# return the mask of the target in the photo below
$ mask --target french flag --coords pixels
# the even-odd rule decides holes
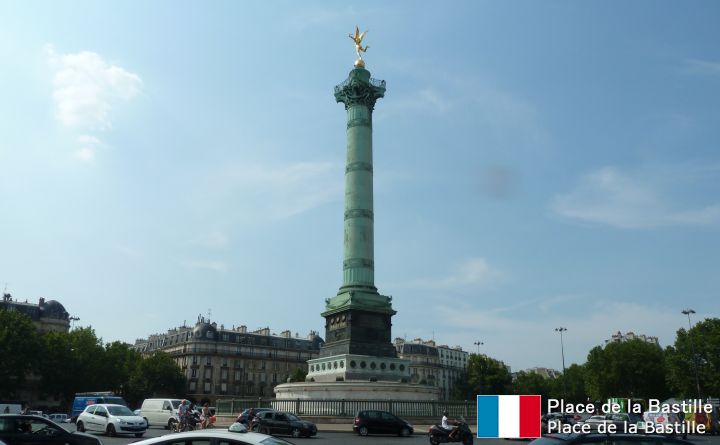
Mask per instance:
[[[541,395],[477,395],[477,438],[536,438],[541,436]]]

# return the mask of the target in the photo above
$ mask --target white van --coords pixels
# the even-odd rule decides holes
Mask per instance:
[[[140,416],[144,417],[149,427],[150,426],[162,426],[167,429],[172,428],[175,423],[178,422],[178,409],[182,401],[181,399],[145,399],[142,404],[140,411]]]

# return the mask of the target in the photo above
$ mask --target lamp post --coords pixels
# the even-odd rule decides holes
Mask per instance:
[[[699,379],[697,364],[696,355],[694,347],[694,343],[691,337],[689,332],[692,328],[690,314],[695,314],[696,312],[692,309],[687,309],[681,311],[682,314],[687,315],[688,319],[688,341],[690,342],[694,372],[695,376],[697,392],[698,400],[701,398],[701,395]]]
[[[479,356],[479,349],[481,345],[484,345],[484,343],[480,341],[475,341],[473,344],[477,346],[477,353]]]
[[[555,331],[560,333],[561,347],[562,366],[563,370],[562,378],[563,380],[563,399],[567,398],[566,397],[566,391],[565,366],[564,353],[563,332],[568,330],[566,329],[568,328],[560,327],[559,328],[555,328]]]

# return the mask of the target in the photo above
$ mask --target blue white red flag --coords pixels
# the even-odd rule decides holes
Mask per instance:
[[[478,429],[477,438],[536,438],[541,436],[541,395],[477,395],[477,423]]]

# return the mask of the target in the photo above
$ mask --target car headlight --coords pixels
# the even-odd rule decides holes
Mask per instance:
[[[127,422],[125,420],[118,418],[116,419],[115,420],[115,421],[121,424],[127,424]]]

